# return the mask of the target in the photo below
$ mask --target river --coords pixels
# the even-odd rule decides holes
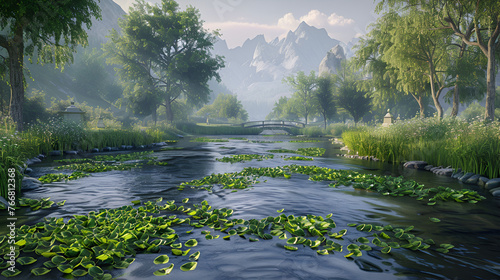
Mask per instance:
[[[422,171],[406,170],[396,165],[338,157],[339,147],[324,139],[317,143],[291,143],[298,138],[283,136],[268,137],[248,136],[248,140],[271,141],[279,140],[283,143],[253,143],[241,140],[231,140],[225,143],[194,143],[184,138],[174,145],[185,149],[154,152],[158,159],[169,163],[165,166],[150,166],[124,171],[105,172],[65,183],[54,183],[23,193],[25,197],[33,198],[50,197],[56,201],[67,200],[64,206],[40,211],[18,210],[19,224],[40,222],[46,217],[62,217],[67,219],[103,208],[116,208],[137,200],[146,201],[160,198],[179,201],[187,197],[195,204],[205,200],[214,208],[234,209],[233,219],[259,219],[279,215],[276,210],[283,209],[286,215],[300,216],[309,214],[325,216],[330,213],[337,226],[335,230],[346,229],[351,233],[343,244],[347,245],[364,234],[346,224],[353,223],[367,223],[402,227],[415,226],[414,234],[423,238],[431,238],[437,243],[449,243],[455,246],[447,255],[431,249],[425,250],[394,249],[388,254],[381,253],[379,249],[364,252],[361,257],[345,258],[346,252],[320,256],[315,250],[301,246],[296,252],[283,249],[285,241],[276,238],[254,242],[236,236],[228,241],[221,238],[207,241],[199,228],[187,237],[182,235],[180,239],[195,238],[199,243],[195,250],[202,252],[195,271],[184,272],[178,269],[180,265],[188,261],[187,257],[172,256],[167,246],[158,254],[138,254],[135,261],[127,269],[109,271],[115,279],[161,279],[152,273],[164,266],[152,264],[159,254],[169,254],[176,268],[166,277],[175,279],[404,279],[500,279],[500,204],[489,193],[478,190],[487,199],[476,204],[443,202],[431,207],[410,197],[389,197],[344,186],[333,188],[328,186],[328,182],[315,182],[307,180],[308,176],[294,174],[290,179],[270,178],[248,189],[235,191],[216,188],[211,192],[188,188],[178,190],[179,184],[215,173],[237,172],[246,167],[273,167],[293,164],[314,165],[336,169],[348,169],[360,172],[381,175],[405,176],[429,187],[438,186],[457,188],[475,188],[460,184],[457,180]],[[232,164],[215,161],[216,158],[236,154],[266,154],[269,149],[296,149],[300,147],[322,147],[326,149],[325,155],[310,162],[286,161],[277,153],[273,159]],[[58,270],[43,276],[35,277],[29,273],[31,266],[25,266],[22,273],[13,279],[65,279]],[[50,161],[32,166],[34,177],[53,171]],[[176,231],[184,232],[193,228],[180,226]],[[1,223],[0,233],[5,234],[7,228]],[[440,218],[441,222],[432,223],[430,217]],[[91,279],[88,275],[77,279]],[[2,221],[6,220],[2,212]]]

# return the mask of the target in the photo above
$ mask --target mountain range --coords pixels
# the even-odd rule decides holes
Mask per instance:
[[[242,46],[230,49],[224,40],[218,40],[214,46],[214,54],[225,56],[226,67],[220,71],[222,82],[227,88],[236,94],[249,113],[251,119],[258,120],[263,119],[271,111],[274,104],[281,96],[291,96],[292,92],[288,86],[282,83],[284,77],[303,71],[307,74],[311,71],[318,72],[319,66],[329,51],[337,45],[341,46],[349,58],[353,41],[347,45],[330,37],[325,29],[319,29],[302,22],[295,31],[290,31],[283,37],[267,42],[262,34],[252,39],[247,39]]]

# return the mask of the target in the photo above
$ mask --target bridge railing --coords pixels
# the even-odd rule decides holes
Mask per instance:
[[[301,128],[305,127],[305,124],[300,122],[291,121],[273,120],[267,120],[263,121],[254,121],[246,122],[241,124],[241,127],[296,127]]]

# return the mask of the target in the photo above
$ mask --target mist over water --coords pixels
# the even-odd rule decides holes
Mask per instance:
[[[321,166],[336,169],[347,169],[380,175],[404,175],[428,186],[462,187],[456,180],[426,172],[404,170],[395,165],[336,157],[339,149],[326,140],[320,143],[290,143],[287,136],[266,137],[248,136],[250,140],[284,140],[284,143],[254,143],[238,140],[222,143],[194,143],[183,139],[175,145],[186,149],[157,152],[153,155],[170,163],[166,166],[148,166],[127,171],[116,171],[92,174],[92,176],[65,183],[47,184],[35,190],[25,192],[24,196],[32,198],[49,197],[54,201],[67,200],[65,206],[52,209],[26,213],[22,219],[31,224],[41,221],[46,217],[62,217],[66,219],[100,209],[131,205],[130,201],[139,199],[143,202],[160,198],[178,201],[189,197],[189,203],[198,204],[205,200],[214,208],[234,209],[233,219],[259,219],[279,215],[276,210],[285,208],[283,214],[298,216],[311,214],[325,216],[330,213],[337,226],[332,232],[347,228],[348,234],[343,242],[344,251],[325,256],[318,255],[315,250],[298,245],[298,251],[289,251],[282,248],[286,241],[276,238],[254,242],[235,235],[228,241],[221,239],[225,234],[206,227],[193,230],[193,234],[185,234],[193,228],[184,225],[175,227],[182,243],[194,237],[200,244],[192,250],[202,252],[195,271],[183,272],[179,270],[180,265],[188,261],[188,257],[170,256],[170,262],[176,264],[169,277],[176,279],[494,279],[500,278],[500,260],[499,247],[500,218],[497,201],[488,194],[481,194],[488,198],[476,204],[439,202],[435,207],[408,197],[388,197],[343,186],[332,188],[325,182],[311,182],[306,175],[293,174],[290,179],[260,177],[260,182],[251,188],[234,192],[216,186],[212,192],[188,188],[178,191],[179,184],[215,173],[237,172],[246,167],[273,167],[293,164]],[[393,249],[390,254],[382,254],[375,245],[373,251],[363,251],[363,256],[354,259],[346,258],[346,246],[367,233],[357,231],[355,227],[347,227],[348,223],[367,223],[400,227],[415,226],[414,234],[424,239],[431,238],[438,244],[451,242],[455,247],[446,255],[430,249],[426,251],[414,251],[407,249]],[[265,154],[269,149],[313,147],[327,148],[325,155],[310,162],[286,161],[277,153],[274,159],[233,164],[218,162],[214,159],[233,154]],[[169,248],[162,248],[159,254],[138,254],[134,263],[124,270],[111,270],[114,279],[159,279],[152,273],[164,266],[153,264],[153,260],[160,254],[172,255]],[[50,172],[50,162],[33,167],[35,176]],[[214,235],[221,234],[220,238],[206,241],[201,230],[210,230]],[[57,271],[36,279],[55,279],[61,274]],[[30,279],[29,269],[24,272],[17,279]],[[429,222],[430,217],[440,218],[440,223]]]

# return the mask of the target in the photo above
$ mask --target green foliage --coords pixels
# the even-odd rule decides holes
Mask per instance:
[[[331,119],[336,113],[336,106],[334,101],[333,90],[334,90],[333,86],[333,82],[331,77],[326,76],[322,76],[317,79],[317,88],[315,92],[315,97],[318,104],[318,110],[323,117],[324,121],[324,127],[326,130],[327,121]]]
[[[228,162],[232,163],[250,161],[254,159],[258,160],[256,161],[261,161],[267,159],[273,159],[274,155],[271,154],[267,155],[247,154],[243,154],[241,155],[233,155],[229,157],[224,157],[220,159],[216,159],[217,161],[224,162]]]
[[[373,156],[383,161],[396,162],[415,160],[423,160],[434,166],[451,166],[455,168],[461,168],[465,171],[483,175],[492,178],[500,177],[500,164],[497,156],[500,151],[500,124],[496,122],[486,123],[475,121],[470,123],[465,121],[449,119],[439,120],[435,118],[427,119],[414,119],[407,121],[400,121],[386,128],[380,127],[367,127],[350,130],[343,133],[341,137],[350,150],[355,151],[362,156]]]
[[[278,101],[276,101],[273,108],[271,113],[270,113],[266,116],[266,120],[279,120],[294,121],[298,121],[299,117],[297,111],[294,100],[290,99],[286,97],[280,97]]]
[[[206,105],[199,110],[196,114],[199,116],[206,117],[207,119],[214,118],[220,118],[227,119],[235,123],[240,123],[244,122],[248,120],[248,114],[236,96],[229,94],[221,94],[223,93],[217,95],[217,97],[213,103],[209,105]]]
[[[306,125],[308,122],[308,117],[316,112],[317,108],[317,105],[314,99],[314,93],[316,86],[316,78],[314,70],[308,76],[303,73],[305,72],[299,71],[296,76],[289,76],[283,79],[283,82],[290,86],[293,91],[294,89],[293,98],[297,104],[295,107],[299,116],[304,117]]]
[[[74,172],[70,174],[61,174],[63,173],[55,174],[48,174],[44,175],[37,180],[41,181],[43,183],[48,183],[57,182],[61,181],[74,180],[88,176],[90,176],[88,174],[80,172]]]
[[[325,131],[323,131],[320,127],[316,126],[311,126],[301,129],[301,133],[306,136],[311,137],[319,137],[325,135]]]
[[[331,135],[336,136],[338,137],[342,135],[343,132],[349,129],[349,126],[343,123],[336,123],[334,124],[330,124],[327,129],[327,131],[329,131]]]
[[[459,114],[460,118],[468,122],[472,122],[476,120],[480,120],[484,114],[484,107],[479,104],[475,102],[470,105],[463,111]]]
[[[23,119],[22,108],[24,100],[24,70],[23,63],[25,55],[30,57],[30,61],[35,60],[39,63],[54,63],[59,67],[72,60],[72,53],[76,51],[77,45],[87,45],[87,35],[84,28],[90,28],[93,17],[100,18],[100,10],[98,4],[91,0],[79,0],[70,2],[24,1],[20,2],[12,1],[1,1],[0,6],[0,30],[4,31],[0,37],[0,48],[5,49],[8,54],[9,75],[14,82],[10,85],[12,90],[11,109],[11,116],[16,123],[19,131],[23,131]]]
[[[370,111],[371,107],[371,98],[367,97],[367,92],[362,90],[358,89],[354,81],[343,81],[338,91],[338,100],[339,104],[349,112],[353,118],[355,123],[358,123],[365,114]]]
[[[165,108],[167,121],[172,122],[174,117],[172,107],[178,99],[185,98],[189,104],[199,105],[207,102],[210,94],[208,83],[212,78],[220,80],[217,71],[224,66],[222,57],[218,56],[212,57],[211,52],[217,34],[210,34],[205,30],[198,10],[193,7],[189,7],[184,11],[180,11],[179,4],[174,1],[163,0],[159,5],[152,5],[144,1],[137,2],[129,11],[125,18],[119,22],[121,33],[113,29],[110,36],[111,40],[104,47],[109,63],[121,66],[117,71],[121,80],[125,85],[125,96],[131,109],[135,112],[145,115],[152,115],[156,121],[156,111],[161,104]]]

